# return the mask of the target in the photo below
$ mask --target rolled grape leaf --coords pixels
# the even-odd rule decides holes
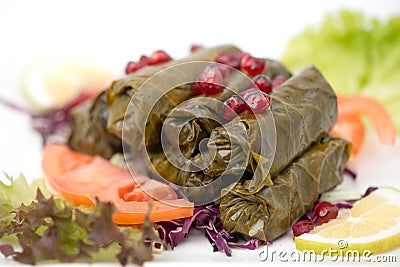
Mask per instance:
[[[79,152],[95,155],[100,155],[107,158],[111,157],[114,153],[122,151],[122,145],[121,140],[123,119],[130,100],[135,91],[150,77],[159,71],[176,64],[192,61],[214,61],[217,54],[221,52],[233,53],[241,51],[237,48],[230,45],[226,45],[202,50],[201,52],[195,53],[181,60],[155,66],[148,66],[134,73],[114,82],[108,90],[97,97],[95,101],[91,104],[87,104],[83,107],[75,110],[72,114],[72,133],[69,139],[69,145]],[[149,146],[157,146],[157,141],[161,129],[158,120],[169,108],[171,102],[178,103],[191,96],[191,91],[187,87],[183,86],[165,95],[156,108],[156,112],[152,112],[149,122],[148,128],[150,133],[147,140],[149,140],[155,136],[157,140],[153,142],[148,142]],[[133,125],[132,130],[136,129]]]
[[[313,146],[301,156],[292,162],[273,179],[273,185],[265,186],[255,194],[242,194],[251,186],[252,180],[248,180],[236,185],[236,187],[231,190],[225,188],[220,205],[221,215],[221,219],[225,228],[232,233],[239,233],[249,238],[256,238],[265,241],[271,241],[285,233],[290,227],[293,222],[299,218],[306,212],[321,193],[330,189],[341,183],[343,178],[342,174],[346,163],[349,157],[351,146],[348,142],[340,139],[327,138],[323,138],[321,142]]]
[[[199,151],[199,145],[201,140],[209,137],[212,130],[226,122],[220,115],[222,103],[234,94],[238,94],[247,89],[254,86],[251,81],[251,77],[249,77],[242,72],[232,70],[230,74],[224,79],[225,89],[219,93],[208,97],[200,96],[194,97],[182,103],[173,109],[164,122],[162,132],[174,149],[180,149],[183,156],[187,158],[194,157]],[[287,80],[292,74],[282,65],[278,62],[270,59],[266,59],[266,68],[264,73],[272,79],[279,75]],[[174,155],[179,156],[180,154],[174,152]]]
[[[230,53],[240,52],[240,50],[234,46],[230,45],[223,45],[210,48],[202,49],[180,60],[170,62],[160,65],[146,67],[140,70],[112,83],[111,87],[107,90],[107,108],[109,112],[107,123],[108,130],[115,135],[120,138],[122,137],[123,122],[125,117],[125,113],[132,97],[143,83],[155,74],[172,66],[176,66],[182,63],[198,61],[215,61],[216,56],[221,52]],[[132,115],[125,124],[127,133],[135,132],[136,123],[133,121],[143,113],[144,108],[150,108],[140,101],[146,99],[146,94],[163,93],[164,97],[154,109],[154,117],[149,118],[150,123],[149,132],[155,132],[158,130],[151,127],[158,127],[158,123],[153,124],[151,120],[156,120],[167,114],[170,110],[170,105],[175,106],[181,102],[191,97],[192,93],[188,85],[183,85],[182,88],[177,88],[166,93],[167,88],[163,86],[158,90],[147,92],[143,92],[137,102],[137,106],[144,106],[142,109],[134,110],[137,115],[127,114]],[[168,80],[174,81],[185,80],[189,80],[194,81],[202,70],[202,63],[197,66],[193,65],[189,68],[176,69],[168,72]],[[163,81],[159,84],[163,85]],[[139,132],[140,135],[144,134]]]
[[[267,57],[266,62],[266,67],[263,73],[269,77],[272,80],[278,76],[280,76],[285,80],[289,79],[292,75],[290,71],[283,65],[279,62],[275,60],[269,59]]]
[[[231,174],[243,172],[243,166],[249,171],[255,174],[253,178],[252,188],[249,188],[250,193],[254,193],[263,186],[273,184],[271,179],[290,163],[294,159],[302,154],[314,143],[319,141],[335,124],[337,117],[337,103],[335,93],[319,71],[313,66],[309,66],[275,89],[271,95],[271,112],[266,112],[256,116],[247,114],[242,114],[240,122],[233,120],[222,127],[218,127],[213,130],[207,145],[209,151],[216,151],[214,159],[208,168],[204,169],[205,175],[213,177],[217,177],[227,169],[228,163],[234,166],[241,166],[237,169],[232,168],[227,171]],[[250,150],[249,158],[243,158],[244,150]],[[243,136],[240,129],[246,128],[247,136]],[[244,165],[242,161],[246,161],[249,163]]]
[[[99,155],[106,158],[110,158],[115,153],[122,151],[122,147],[121,140],[108,132],[106,126],[108,114],[105,104],[105,94],[103,91],[94,101],[90,101],[79,106],[71,111],[71,134],[68,141],[69,145],[76,151],[92,155]]]
[[[225,80],[226,88],[220,93],[209,97],[197,96],[186,101],[175,107],[165,120],[163,124],[163,128],[162,132],[167,141],[163,141],[163,144],[167,144],[167,148],[163,147],[164,151],[158,146],[159,150],[150,152],[149,154],[151,162],[149,168],[152,173],[178,185],[183,186],[181,189],[187,197],[196,203],[204,201],[204,194],[214,195],[220,195],[220,189],[229,185],[233,179],[228,175],[222,179],[216,179],[210,175],[206,175],[202,170],[205,163],[212,159],[211,155],[206,151],[201,151],[204,146],[199,142],[208,140],[211,131],[227,121],[220,117],[220,113],[222,102],[233,95],[247,89],[252,86],[249,78],[242,73],[234,72],[232,76],[228,76]],[[266,58],[267,68],[264,73],[273,79],[275,77],[279,75],[286,79],[291,76],[290,72],[278,62]],[[173,141],[180,154],[167,150]],[[234,124],[240,129],[237,131],[233,130],[238,135],[245,130],[244,124]],[[208,193],[192,188],[202,186],[207,184]],[[244,166],[247,166],[247,159],[244,153],[239,156],[243,161]],[[264,116],[265,121],[273,124],[270,120],[271,116]],[[246,139],[241,143],[248,143]],[[196,163],[203,167],[199,168]],[[233,166],[232,170],[238,167]],[[212,186],[209,185],[213,182]]]
[[[220,115],[220,110],[223,102],[228,98],[234,94],[249,88],[251,81],[243,72],[236,71],[229,75],[225,80],[226,88],[216,95],[208,96],[197,96],[187,100],[174,108],[168,115],[163,124],[162,133],[163,137],[170,145],[162,148],[172,151],[163,151],[171,156],[173,161],[177,162],[182,156],[188,159],[199,153],[199,145],[202,140],[209,137],[212,130],[224,123]]]

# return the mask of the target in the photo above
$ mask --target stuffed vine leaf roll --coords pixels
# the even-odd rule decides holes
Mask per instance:
[[[136,91],[147,79],[159,71],[176,64],[193,61],[214,61],[217,54],[221,52],[232,53],[239,52],[239,49],[231,45],[223,45],[200,51],[180,60],[153,66],[146,67],[138,71],[119,80],[113,82],[111,86],[95,100],[92,104],[88,104],[83,108],[75,109],[72,115],[72,133],[69,139],[69,144],[76,150],[85,153],[94,155],[97,154],[102,156],[108,158],[114,153],[122,151],[122,127],[124,118],[129,102]],[[163,103],[170,104],[172,100],[178,103],[192,96],[189,86],[181,86],[172,93],[166,94],[162,102],[157,106],[163,108]],[[160,124],[157,119],[166,112],[161,110],[157,112],[152,112],[148,129],[158,137],[157,129],[160,129]],[[151,145],[155,146],[158,142],[147,142]],[[151,134],[148,137],[149,139],[154,136]]]
[[[89,101],[71,111],[71,133],[68,142],[73,149],[80,152],[92,155],[99,155],[106,158],[110,158],[115,153],[122,151],[122,147],[121,140],[108,132],[106,126],[108,114],[105,104],[105,93],[103,92],[93,101]]]
[[[317,68],[310,66],[292,77],[279,87],[275,88],[271,96],[271,113],[266,112],[257,117],[250,115],[243,115],[240,122],[247,130],[247,136],[243,138],[243,134],[235,134],[236,129],[244,127],[238,127],[238,121],[234,120],[226,124],[222,127],[218,127],[213,130],[207,145],[210,151],[216,149],[215,157],[210,166],[205,170],[205,174],[216,178],[223,172],[230,161],[233,166],[243,166],[242,161],[246,160],[248,164],[244,166],[253,173],[257,171],[253,178],[253,186],[250,191],[255,192],[265,185],[272,184],[271,178],[277,174],[295,158],[299,156],[329,131],[335,123],[337,118],[337,105],[335,93]],[[249,158],[243,159],[243,149],[250,149]],[[262,130],[260,123],[268,127]],[[235,170],[233,168],[230,172],[234,174]],[[264,130],[264,136],[260,135]],[[272,158],[273,162],[267,162]],[[237,169],[238,173],[243,170]],[[262,147],[264,152],[260,153]]]
[[[125,118],[125,113],[132,97],[143,83],[155,74],[169,67],[178,65],[182,63],[198,61],[215,61],[216,56],[221,52],[230,53],[240,52],[240,50],[234,46],[230,45],[224,45],[201,50],[190,55],[180,60],[170,62],[165,64],[154,66],[149,66],[114,82],[108,90],[107,95],[107,107],[109,112],[109,116],[107,122],[107,126],[109,131],[118,137],[122,138],[122,132],[123,122]],[[160,110],[156,110],[153,112],[156,117],[162,116],[164,112],[169,111],[170,99],[177,104],[191,97],[192,93],[189,86],[183,85],[182,90],[171,91],[165,95],[165,102],[160,102],[159,106]],[[185,76],[186,80],[190,80],[194,81],[203,68],[200,63],[197,70],[192,64],[191,67],[186,69],[182,68],[182,71],[177,71],[169,73],[169,78],[173,80],[177,77],[176,81],[184,78],[181,75]],[[133,131],[136,123],[132,123],[128,120],[125,124],[128,126],[127,132]],[[145,99],[144,94],[139,99]],[[146,103],[136,103],[139,106]],[[167,104],[164,111],[163,104]],[[163,87],[163,90],[170,89]],[[135,119],[136,115],[130,118]],[[138,113],[143,112],[138,109]],[[128,128],[131,123],[132,128]],[[158,118],[150,118],[153,120]]]
[[[232,70],[225,80],[225,89],[219,93],[208,97],[200,96],[194,97],[182,103],[173,109],[164,122],[163,127],[163,133],[169,142],[175,145],[173,149],[178,149],[177,142],[182,153],[186,158],[193,157],[197,154],[200,141],[210,136],[211,131],[221,124],[226,122],[221,116],[220,112],[222,103],[234,94],[238,94],[249,88],[254,86],[250,78],[242,72]],[[291,74],[285,67],[278,62],[270,59],[266,59],[266,67],[264,74],[272,79],[279,75],[285,79],[289,78]]]
[[[248,180],[236,185],[232,191],[227,189],[220,202],[221,218],[225,228],[232,233],[240,233],[250,238],[256,238],[265,241],[270,241],[282,235],[291,225],[294,221],[302,216],[306,212],[321,193],[330,189],[341,183],[344,167],[349,157],[351,147],[348,142],[340,139],[332,139],[328,137],[323,139],[320,143],[316,144],[301,156],[291,163],[276,176],[274,177],[273,185],[265,186],[255,194],[243,194],[251,186],[252,180]]]

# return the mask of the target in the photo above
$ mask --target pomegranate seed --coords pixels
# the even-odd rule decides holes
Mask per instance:
[[[272,81],[272,88],[278,87],[279,86],[285,82],[285,78],[283,76],[279,75],[275,77]]]
[[[272,91],[272,87],[271,80],[267,75],[263,74],[259,74],[252,79],[256,86],[262,91],[268,94],[270,94]]]
[[[239,114],[243,112],[245,109],[246,104],[245,103],[243,99],[237,95],[234,95],[226,100],[223,104],[221,111],[221,113],[222,117],[226,120],[231,120]]]
[[[236,55],[241,59],[246,56],[250,56],[250,54],[245,52],[237,52]]]
[[[203,88],[201,83],[197,82],[195,82],[192,86],[192,91],[194,95],[199,95],[203,94]]]
[[[377,187],[368,187],[364,194],[362,195],[362,199],[363,198],[369,195],[373,192],[379,188]]]
[[[149,65],[153,65],[162,63],[167,62],[173,59],[164,51],[162,50],[158,50],[154,52],[153,53],[150,59],[149,64]]]
[[[135,72],[144,66],[140,63],[138,63],[131,61],[129,61],[125,69],[125,73],[128,74]]]
[[[244,55],[241,60],[241,64],[240,65],[241,69],[249,75],[253,76],[261,73],[265,70],[266,64],[265,60],[263,59],[253,57],[249,55]]]
[[[216,65],[216,66],[220,71],[223,77],[225,77],[230,73],[231,69],[229,66],[225,65]]]
[[[316,225],[320,225],[326,223],[332,219],[336,218],[338,215],[338,208],[334,205],[328,202],[320,202],[315,206],[314,211],[314,220],[316,223]]]
[[[194,45],[191,45],[190,50],[191,53],[196,52],[199,50],[203,49],[204,47],[200,45],[196,44],[192,44]]]
[[[294,236],[296,237],[301,235],[305,233],[307,233],[314,229],[314,227],[313,223],[309,220],[303,220],[296,222],[292,227],[292,231]]]
[[[145,66],[149,65],[150,59],[150,58],[144,55],[143,54],[140,58],[139,62],[134,62],[132,61],[128,62],[128,63],[125,70],[126,74],[128,74],[134,72],[135,72]]]
[[[241,61],[241,60],[238,53],[231,54],[227,53],[219,53],[216,58],[216,62],[230,66],[230,67],[238,69],[240,67]]]
[[[269,108],[270,104],[270,99],[269,95],[263,92],[256,88],[251,88],[239,94],[243,99],[245,102],[245,109],[251,113],[258,114],[263,112]]]
[[[193,91],[194,94],[199,94],[200,91],[208,96],[216,94],[222,91],[225,88],[222,86],[224,78],[218,66],[207,66],[197,79],[196,83],[194,84]]]
[[[150,58],[145,55],[142,55],[139,60],[139,63],[142,64],[142,67],[145,66],[149,65],[150,61]]]

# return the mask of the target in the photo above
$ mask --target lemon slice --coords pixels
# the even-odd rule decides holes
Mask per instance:
[[[36,109],[41,110],[52,108],[61,108],[73,100],[81,93],[95,94],[105,89],[112,79],[113,75],[102,69],[89,64],[74,62],[48,61],[44,61],[33,64],[24,71],[21,82],[23,92],[30,104]]]
[[[338,215],[338,218],[332,220],[327,223],[317,227],[308,233],[303,234],[295,238],[295,242],[297,250],[312,250],[318,254],[323,254],[330,250],[335,249],[341,251],[357,250],[361,253],[368,251],[375,254],[389,250],[394,248],[400,246],[400,191],[393,188],[379,188],[368,196],[356,202],[352,208]]]

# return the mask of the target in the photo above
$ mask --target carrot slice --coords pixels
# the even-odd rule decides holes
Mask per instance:
[[[338,122],[343,121],[349,118],[357,118],[361,120],[365,118],[369,119],[372,123],[380,141],[383,144],[394,144],[396,137],[396,133],[394,124],[390,116],[383,106],[373,99],[368,97],[362,96],[338,96]]]
[[[357,118],[351,117],[345,117],[343,116],[338,119],[330,134],[335,137],[339,137],[347,140],[352,143],[352,157],[358,154],[363,144],[365,137],[365,128],[361,120]]]

